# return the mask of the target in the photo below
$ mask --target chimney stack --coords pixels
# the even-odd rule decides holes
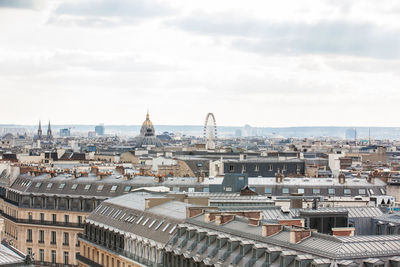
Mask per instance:
[[[276,179],[276,183],[282,183],[283,181],[283,175],[282,174],[278,172],[275,177]]]
[[[227,223],[233,220],[234,220],[235,216],[236,215],[230,214],[219,214],[221,215],[216,215],[215,217],[215,221],[216,225],[222,225]]]
[[[248,225],[253,226],[259,226],[260,222],[260,220],[255,218],[248,218]]]
[[[197,178],[197,182],[199,183],[203,183],[204,181],[204,175],[203,174],[199,174]]]
[[[283,229],[283,225],[279,224],[263,224],[262,227],[262,236],[265,237],[271,236],[276,234],[282,231]]]
[[[299,243],[300,242],[306,238],[311,236],[311,230],[301,229],[293,229],[293,227],[290,231],[290,243],[295,244]]]
[[[162,183],[163,181],[163,177],[159,175],[155,176],[155,182],[158,183]]]
[[[118,165],[117,167],[116,165],[116,171],[120,173],[122,175],[124,175],[124,171],[125,173],[124,168],[122,165]]]
[[[372,171],[368,176],[368,180],[367,178],[368,183],[375,184],[375,170],[372,174]]]
[[[354,236],[355,228],[351,227],[340,227],[336,228],[332,228],[333,236]]]
[[[338,179],[340,184],[345,184],[346,180],[346,178],[344,174],[342,173],[340,173]]]
[[[97,166],[92,166],[91,169],[91,173],[92,173],[97,176],[99,172],[99,167]]]

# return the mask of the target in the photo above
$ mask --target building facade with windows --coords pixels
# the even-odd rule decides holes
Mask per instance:
[[[176,231],[177,225],[185,220],[186,208],[193,205],[172,200],[163,196],[141,192],[137,192],[104,201],[86,220],[84,233],[80,236],[81,250],[77,258],[79,266],[89,267],[90,266],[108,266],[123,267],[146,266],[165,266],[164,249],[165,245]]]
[[[250,177],[274,177],[277,173],[281,173],[286,176],[304,176],[305,172],[305,161],[297,158],[291,159],[287,159],[283,160],[275,158],[254,158],[250,159],[228,160],[223,160],[223,169],[225,174],[230,173],[246,173]]]

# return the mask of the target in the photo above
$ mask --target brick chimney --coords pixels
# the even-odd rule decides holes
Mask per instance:
[[[289,226],[293,226],[304,227],[305,225],[305,220],[303,219],[288,219],[284,220],[278,220],[278,223],[282,225]]]
[[[373,184],[375,184],[375,173],[376,172],[372,173],[369,174],[367,179],[368,183]]]
[[[204,175],[203,174],[199,174],[197,178],[197,182],[199,183],[203,183],[204,181]]]
[[[120,173],[122,175],[124,175],[124,171],[125,173],[124,168],[122,165],[118,165],[117,167],[116,165],[116,171]]]
[[[275,177],[276,179],[276,183],[282,183],[283,179],[283,175],[281,173],[277,173]]]
[[[98,166],[92,166],[91,169],[91,173],[92,173],[97,176],[99,171],[99,170]]]
[[[215,220],[215,218],[218,213],[208,212],[205,214],[205,218],[204,218],[206,223],[208,223]]]
[[[310,237],[311,235],[311,230],[301,229],[293,229],[293,227],[290,231],[290,243],[295,244],[299,243],[300,242],[306,238]]]
[[[221,215],[216,215],[215,217],[215,221],[216,225],[222,225],[227,223],[231,221],[235,218],[235,215],[231,214],[219,214]]]
[[[277,224],[263,224],[262,227],[262,236],[265,237],[271,236],[276,234],[282,231],[283,229],[283,225]]]
[[[202,207],[187,207],[186,210],[186,218],[192,218],[204,213],[204,208]]]
[[[346,182],[346,178],[344,174],[342,173],[340,173],[338,179],[338,180],[340,184],[344,184]]]
[[[332,228],[333,234],[333,236],[354,236],[355,228],[351,227],[339,227],[337,228]]]
[[[102,172],[98,172],[97,175],[97,180],[101,180],[108,175],[107,174],[107,173]]]
[[[252,218],[248,218],[248,225],[253,226],[259,226],[260,222],[260,220],[258,219]]]
[[[163,177],[162,177],[158,175],[159,176],[155,176],[155,182],[158,183],[162,183],[163,181]]]

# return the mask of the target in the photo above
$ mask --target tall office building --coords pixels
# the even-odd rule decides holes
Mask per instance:
[[[95,126],[95,131],[98,136],[100,136],[104,135],[105,131],[105,129],[104,124],[100,124],[100,125]]]

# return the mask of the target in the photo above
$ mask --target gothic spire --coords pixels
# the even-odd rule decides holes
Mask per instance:
[[[42,137],[42,131],[41,122],[39,119],[39,126],[37,134],[38,138],[41,139]]]
[[[47,137],[48,139],[52,139],[53,138],[52,133],[51,127],[50,120],[49,121],[47,133]]]

